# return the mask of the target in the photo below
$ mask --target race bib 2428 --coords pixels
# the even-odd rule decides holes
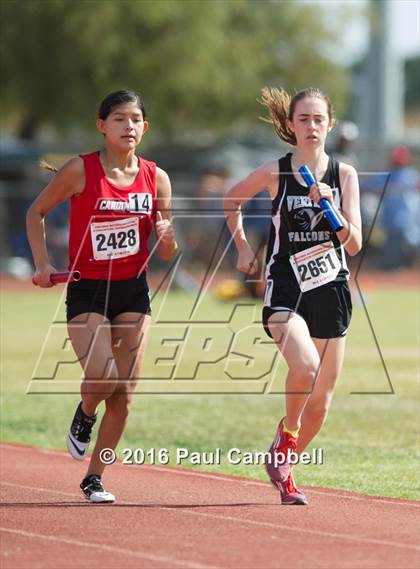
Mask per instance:
[[[139,226],[139,217],[131,217],[115,221],[96,222],[90,224],[92,245],[94,260],[106,260],[125,257],[136,254],[140,249]]]

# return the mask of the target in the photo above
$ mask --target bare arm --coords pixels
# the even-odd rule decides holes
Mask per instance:
[[[336,206],[334,202],[331,188],[326,184],[320,182],[312,186],[309,193],[309,197],[314,201],[318,203],[321,198],[325,198],[329,200],[333,208],[343,225],[343,229],[335,233],[344,247],[347,253],[352,256],[356,255],[360,250],[362,246],[362,230],[358,178],[356,170],[348,164],[340,163],[340,168],[339,173],[342,192],[342,210],[340,211]]]
[[[51,266],[46,246],[45,229],[44,219],[50,210],[62,203],[74,195],[81,193],[84,187],[85,179],[83,160],[79,157],[75,157],[66,163],[57,173],[51,181],[46,187],[37,197],[28,209],[26,217],[27,234],[33,257],[35,268],[35,279],[38,284],[43,287],[47,287],[51,286],[49,279],[51,273],[55,272],[55,268]]]
[[[272,161],[258,168],[249,174],[248,177],[238,183],[227,192],[224,199],[224,205],[225,215],[229,229],[234,239],[238,252],[238,260],[237,267],[240,271],[253,274],[258,270],[256,259],[249,245],[244,232],[241,210],[241,206],[264,189],[268,189],[272,199],[274,199],[278,183],[278,161]]]
[[[172,193],[170,180],[168,174],[163,170],[157,167],[157,194],[156,207],[157,211],[155,225],[156,236],[158,241],[157,250],[158,255],[164,260],[168,260],[172,258],[178,250],[171,218],[171,201]]]
[[[344,229],[337,233],[338,238],[344,246],[347,253],[352,256],[356,255],[362,248],[362,226],[360,208],[359,184],[356,170],[352,166],[345,164],[340,164],[340,183],[342,190],[342,205],[344,217]]]

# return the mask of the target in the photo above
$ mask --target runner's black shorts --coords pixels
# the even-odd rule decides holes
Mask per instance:
[[[151,314],[149,291],[145,271],[137,278],[122,280],[104,280],[82,279],[76,282],[69,282],[67,289],[66,308],[68,321],[83,313],[98,313],[107,317],[110,321],[121,313],[130,312],[139,313],[149,315]]]
[[[282,274],[272,280],[272,288],[269,300],[263,309],[262,319],[264,328],[267,334],[272,337],[268,325],[268,320],[272,314],[283,312],[286,320],[288,313],[294,312],[302,316],[308,327],[311,337],[325,339],[345,336],[350,323],[352,311],[352,305],[350,289],[347,281],[333,281],[312,290],[302,293],[296,279],[293,274]]]

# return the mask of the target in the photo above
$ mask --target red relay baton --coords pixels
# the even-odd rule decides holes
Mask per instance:
[[[74,271],[70,272],[62,272],[52,273],[50,276],[50,281],[53,285],[70,282],[76,282],[81,279],[81,275],[79,271]],[[32,281],[34,285],[38,286],[33,277]]]

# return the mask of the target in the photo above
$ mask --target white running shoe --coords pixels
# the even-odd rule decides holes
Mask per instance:
[[[115,502],[115,496],[104,489],[101,479],[99,475],[92,474],[84,479],[80,485],[80,487],[86,499],[91,502],[96,503],[110,503]]]

